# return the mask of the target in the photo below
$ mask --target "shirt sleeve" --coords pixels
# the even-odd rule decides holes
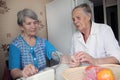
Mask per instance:
[[[19,49],[15,46],[11,44],[9,47],[9,61],[8,59],[9,65],[9,69],[11,70],[15,68],[19,68],[20,69],[21,68],[20,63],[20,53]]]
[[[55,52],[56,50],[56,49],[50,42],[46,40],[45,43],[45,48],[46,54],[48,59],[51,60],[52,56],[52,52]]]
[[[104,36],[105,40],[105,46],[106,52],[108,56],[114,56],[120,63],[120,47],[117,40],[116,39],[113,32],[111,28],[109,27],[105,32],[106,36]]]

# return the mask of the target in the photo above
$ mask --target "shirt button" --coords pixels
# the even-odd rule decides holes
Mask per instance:
[[[36,60],[36,58],[33,59]]]

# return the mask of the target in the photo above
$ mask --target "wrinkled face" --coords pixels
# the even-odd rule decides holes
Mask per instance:
[[[85,31],[87,29],[88,25],[90,22],[91,15],[84,12],[83,9],[84,8],[77,8],[73,11],[72,16],[73,22],[77,29],[81,32]]]
[[[33,18],[25,17],[25,20],[22,27],[21,28],[21,29],[25,35],[31,36],[35,36],[37,31],[38,25],[38,21],[36,20],[31,19]]]

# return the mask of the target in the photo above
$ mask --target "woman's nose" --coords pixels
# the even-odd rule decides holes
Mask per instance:
[[[79,22],[78,21],[76,18],[74,21],[75,24]]]

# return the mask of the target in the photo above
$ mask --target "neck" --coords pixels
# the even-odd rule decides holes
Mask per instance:
[[[83,34],[84,41],[86,42],[90,34],[91,30],[91,24],[88,24],[86,28],[83,32],[82,34]]]
[[[34,46],[36,42],[36,40],[35,36],[31,36],[23,34],[22,35],[23,39],[26,41],[29,46]]]

